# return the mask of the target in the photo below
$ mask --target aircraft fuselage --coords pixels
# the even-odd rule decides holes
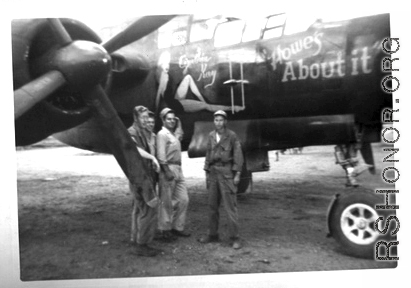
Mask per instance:
[[[191,156],[203,156],[205,148],[198,144],[212,127],[205,123],[211,123],[213,111],[223,109],[229,114],[229,124],[244,136],[243,143],[250,137],[257,138],[249,148],[268,150],[310,145],[324,145],[355,141],[354,126],[360,124],[363,134],[362,141],[369,142],[379,141],[381,126],[381,111],[387,107],[392,107],[392,95],[383,91],[381,81],[388,73],[382,71],[383,58],[388,56],[382,49],[383,40],[390,37],[389,15],[385,14],[328,23],[315,23],[306,30],[289,35],[285,34],[286,22],[280,19],[284,15],[278,14],[266,18],[266,23],[256,26],[242,20],[223,21],[221,17],[201,20],[196,20],[191,16],[178,16],[156,31],[136,42],[116,52],[125,59],[125,64],[118,66],[113,58],[114,71],[109,91],[110,99],[127,127],[132,123],[132,108],[142,104],[158,114],[163,107],[173,108],[183,124],[184,131],[183,148],[189,150]],[[108,152],[97,123],[92,119],[82,124],[57,134],[57,138],[73,146],[94,151]],[[145,62],[151,67],[148,73],[139,75],[138,64]],[[162,126],[158,118],[157,127]]]

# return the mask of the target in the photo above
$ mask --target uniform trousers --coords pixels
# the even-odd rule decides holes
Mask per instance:
[[[146,244],[150,243],[153,239],[155,234],[156,229],[157,217],[157,208],[153,208],[147,205],[144,200],[143,197],[132,191],[133,195],[134,193],[133,200],[132,223],[132,229],[131,241],[135,240],[139,244]],[[130,182],[130,190],[137,189]],[[135,237],[135,233],[137,234]]]
[[[169,230],[174,229],[179,231],[183,231],[185,226],[187,209],[188,207],[189,199],[184,177],[180,165],[169,164],[168,166],[174,177],[171,181],[167,180],[164,172],[160,172],[159,179],[159,184],[160,202],[158,215],[159,221],[158,226],[159,230]]]
[[[238,188],[234,185],[233,178],[233,173],[231,169],[231,165],[219,166],[211,165],[207,185],[208,186],[209,200],[209,236],[218,236],[219,216],[219,208],[221,201],[228,216],[229,224],[228,226],[230,238],[238,238],[238,220],[237,197],[236,193]]]

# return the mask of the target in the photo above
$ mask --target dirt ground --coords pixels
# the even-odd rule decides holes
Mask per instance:
[[[332,146],[314,147],[305,147],[302,154],[284,154],[277,163],[274,151],[270,153],[271,171],[253,174],[254,182],[253,193],[238,197],[241,236],[245,247],[234,251],[228,244],[225,230],[227,223],[225,212],[221,213],[221,230],[222,242],[202,245],[196,240],[207,232],[207,195],[202,167],[204,158],[189,159],[184,152],[183,169],[186,177],[190,199],[187,228],[193,236],[171,243],[154,242],[154,246],[162,248],[165,252],[154,258],[138,257],[129,242],[131,204],[127,181],[112,156],[89,152],[58,144],[55,140],[48,139],[27,149],[18,149],[17,154],[19,228],[21,279],[25,281],[55,279],[111,278],[126,277],[172,276],[249,273],[395,268],[397,263],[355,258],[344,254],[334,238],[327,238],[326,211],[334,194],[347,192],[343,170],[335,162]],[[358,178],[363,187],[372,190],[386,186],[381,176],[382,160],[386,154],[380,144],[375,144],[373,148],[377,166],[376,176],[365,172]]]

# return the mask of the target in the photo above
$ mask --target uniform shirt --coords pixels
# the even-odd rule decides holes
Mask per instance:
[[[134,142],[135,142],[136,146],[144,150],[149,153],[150,153],[150,148],[148,144],[147,140],[143,132],[137,123],[133,123],[133,124],[128,130],[129,133]],[[143,189],[143,191],[139,192],[142,197],[146,203],[157,197],[157,196],[154,189]],[[153,171],[151,160],[143,158],[142,157],[143,165],[143,166],[150,170],[147,171]],[[130,184],[130,189],[137,189],[137,185],[133,185],[130,181],[129,186]],[[150,175],[150,173],[147,174]]]
[[[243,156],[240,142],[236,134],[232,131],[226,128],[224,132],[221,136],[219,141],[217,143],[217,133],[215,130],[210,133],[208,137],[206,157],[205,161],[204,170],[209,171],[211,165],[215,163],[228,163],[232,164],[232,171],[241,171],[243,163]]]
[[[175,134],[166,128],[164,126],[157,134],[157,157],[160,164],[172,164],[181,163],[181,145]]]
[[[156,134],[148,130],[145,130],[145,133],[147,140],[150,152],[150,154],[155,156],[156,154]]]
[[[140,128],[135,122],[129,129],[128,127],[128,132],[129,132],[133,140],[139,148],[143,149],[144,150],[149,153],[150,153],[150,148],[148,144],[147,140],[143,132]]]

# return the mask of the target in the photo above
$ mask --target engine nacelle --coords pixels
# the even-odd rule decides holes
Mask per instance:
[[[65,85],[53,93],[45,100],[37,104],[30,110],[15,121],[15,134],[17,146],[28,145],[39,141],[54,133],[74,127],[84,122],[90,118],[91,114],[90,110],[75,87],[69,85]],[[60,48],[57,43],[48,23],[47,19],[12,20],[12,40],[13,62],[13,80],[14,90],[18,89],[24,85],[44,74],[52,65],[47,60],[47,55]],[[69,19],[60,19],[63,25],[73,40],[84,40],[98,43],[102,42],[99,36],[86,26],[80,22]]]

